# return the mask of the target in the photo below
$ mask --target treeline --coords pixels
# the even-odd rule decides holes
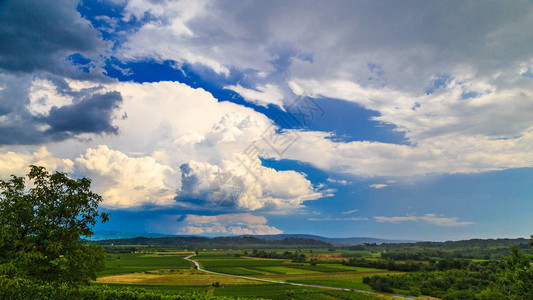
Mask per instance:
[[[509,254],[509,246],[498,246],[500,247],[486,248],[475,248],[451,250],[431,249],[407,248],[390,249],[381,254],[382,258],[397,260],[411,260],[424,261],[433,258],[446,258],[450,259],[454,258],[461,259],[485,259],[487,260],[502,259]],[[526,253],[530,253],[527,244],[519,244],[517,246],[520,251]]]
[[[252,257],[264,258],[277,259],[290,259],[294,262],[305,262],[307,258],[305,254],[296,252],[294,253],[290,251],[287,251],[280,253],[273,251],[267,252],[263,250],[261,250],[253,249],[252,253],[247,253],[249,252],[245,251],[244,254]]]
[[[509,246],[516,245],[521,252],[526,253],[531,253],[528,244],[528,240],[520,238],[518,239],[475,239],[459,241],[435,242],[402,243],[372,244],[366,244],[344,247],[345,250],[360,251],[367,251],[376,253],[380,252],[386,254],[384,258],[396,260],[414,260],[421,261],[433,258],[486,259],[502,259],[509,254]]]
[[[409,294],[416,296],[425,295],[446,299],[505,299],[505,295],[497,285],[497,281],[499,278],[499,273],[486,272],[482,271],[458,270],[447,270],[445,271],[423,272],[404,273],[406,274],[390,276],[391,275],[381,276],[363,277],[363,283],[369,284],[374,290],[386,292],[393,292],[395,288],[409,291]]]
[[[345,265],[359,267],[381,269],[386,269],[392,271],[396,271],[409,272],[418,271],[422,269],[424,265],[419,262],[408,261],[410,262],[397,262],[390,260],[384,260],[380,259],[376,260],[372,260],[363,258],[351,258],[353,259],[343,261],[342,264]]]
[[[392,271],[410,272],[421,271],[439,271],[454,269],[464,269],[475,268],[480,265],[501,264],[501,262],[495,261],[476,262],[464,259],[445,259],[437,260],[431,259],[426,262],[422,262],[409,260],[400,262],[392,260],[356,258],[342,261],[344,265],[369,268],[384,269]]]
[[[449,259],[492,259],[501,258],[504,256],[509,254],[509,250],[510,249],[506,248],[501,251],[497,251],[497,254],[494,252],[490,254],[485,254],[480,252],[477,254],[473,253],[469,254],[465,253],[465,251],[459,251],[425,250],[414,252],[386,252],[381,254],[381,258],[389,260],[401,260],[428,261],[432,259],[438,258]]]
[[[452,269],[436,270],[428,270],[424,268],[420,271],[394,275],[364,277],[362,282],[370,285],[374,289],[379,291],[392,292],[396,289],[405,290],[412,295],[427,295],[444,299],[521,299],[525,300],[533,299],[533,257],[520,252],[517,247],[513,247],[510,256],[503,261],[471,262],[465,267],[461,264],[456,268],[451,264],[444,266]]]

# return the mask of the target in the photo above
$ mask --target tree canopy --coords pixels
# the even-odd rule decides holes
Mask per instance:
[[[91,180],[86,178],[73,179],[61,172],[50,173],[43,167],[32,165],[26,179],[12,175],[9,181],[0,180],[0,274],[16,277],[22,277],[40,281],[80,284],[96,278],[96,273],[105,266],[105,255],[101,246],[91,244],[84,239],[94,234],[92,229],[99,219],[105,223],[108,219],[109,213],[99,212],[98,207],[103,198],[90,190]]]

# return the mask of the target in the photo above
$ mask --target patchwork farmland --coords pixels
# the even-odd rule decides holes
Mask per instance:
[[[379,269],[355,267],[340,264],[338,259],[342,253],[329,254],[329,261],[320,249],[310,250],[292,250],[296,252],[305,252],[313,260],[296,262],[290,259],[275,259],[247,256],[243,250],[200,251],[196,256],[194,252],[178,251],[141,251],[137,253],[126,253],[108,254],[107,268],[102,271],[94,284],[108,286],[112,288],[135,287],[171,294],[175,293],[192,292],[213,296],[231,296],[276,299],[320,299],[326,297],[333,299],[393,299],[393,296],[362,293],[353,290],[373,290],[361,281],[364,276],[382,274],[394,274],[395,272]],[[191,261],[185,259],[190,255],[199,265],[202,270],[197,270]],[[317,288],[310,285],[325,286],[342,289]],[[207,273],[203,270],[220,274]],[[315,259],[322,257],[319,262]]]

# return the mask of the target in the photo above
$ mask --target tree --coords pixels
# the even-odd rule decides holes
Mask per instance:
[[[88,283],[90,279],[95,279],[97,272],[105,267],[105,254],[101,246],[91,244],[84,239],[93,235],[92,229],[99,218],[103,222],[107,222],[109,214],[98,212],[98,206],[103,198],[90,190],[91,181],[86,178],[72,179],[62,172],[48,173],[45,168],[31,165],[27,176],[30,182],[26,187],[25,178],[12,175],[9,181],[0,180],[0,274],[28,278],[39,281],[72,283],[70,284]]]
[[[511,254],[506,260],[507,274],[506,283],[509,294],[514,296],[518,299],[533,299],[533,254],[528,255],[520,252],[516,246],[511,246]],[[533,253],[533,235],[531,235],[531,239],[529,243],[532,248]]]

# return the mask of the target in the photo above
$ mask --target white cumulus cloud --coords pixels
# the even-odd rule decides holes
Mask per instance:
[[[0,153],[0,179],[7,180],[11,175],[20,176],[24,176],[27,174],[29,165],[43,166],[49,170],[47,171],[54,171],[71,172],[73,168],[74,162],[69,159],[61,159],[53,156],[53,154],[47,150],[46,146],[42,146],[34,151],[20,151],[22,152],[7,151],[4,153]]]
[[[181,166],[182,175],[181,187],[178,191],[178,199],[185,200],[192,199],[210,202],[215,205],[233,207],[238,209],[251,210],[264,209],[280,213],[285,213],[298,208],[306,201],[313,200],[327,196],[329,191],[316,187],[306,178],[304,174],[293,171],[279,171],[269,168],[260,165],[259,159],[255,158],[252,162],[254,169],[248,169],[250,165],[246,165],[233,161],[224,161],[222,167],[194,161],[187,162]]]
[[[266,217],[253,215],[249,213],[234,213],[232,214],[226,214],[209,216],[207,215],[201,215],[187,214],[184,219],[180,223],[180,228],[178,233],[187,234],[196,234],[201,235],[205,234],[224,235],[256,235],[279,234],[283,233],[283,231],[275,227],[267,225],[267,221]]]
[[[167,206],[171,206],[176,203],[173,199],[175,195],[175,191],[172,185],[172,180],[175,175],[173,170],[169,167],[156,162],[152,157],[130,157],[120,151],[112,150],[107,147],[102,145],[95,149],[88,149],[84,155],[76,159],[76,165],[78,172],[92,178],[95,186],[95,191],[102,195],[104,199],[103,205],[112,208],[126,208],[137,207],[145,205]]]

